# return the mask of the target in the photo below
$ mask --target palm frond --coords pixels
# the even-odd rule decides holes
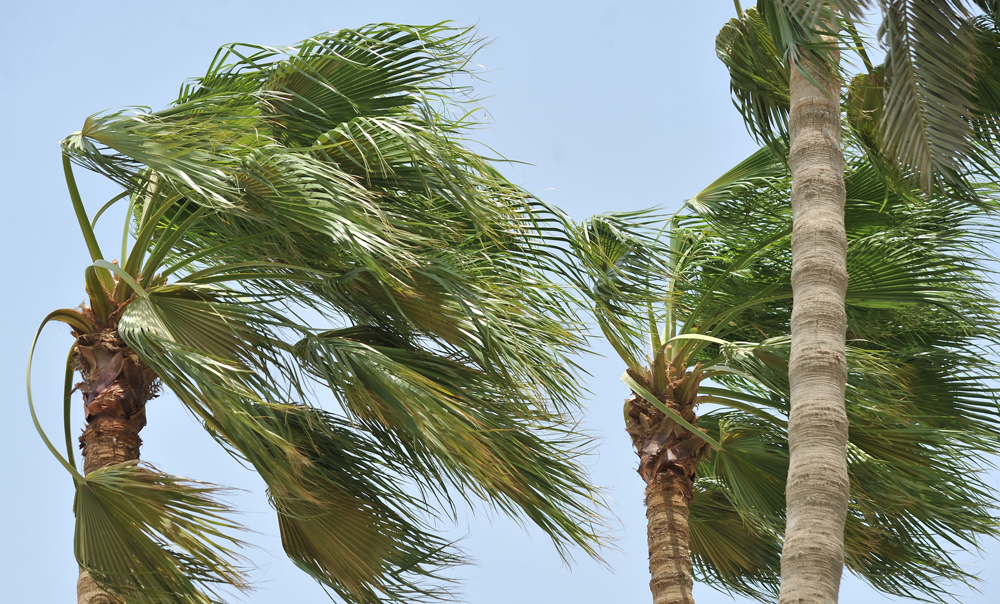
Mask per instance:
[[[814,28],[823,20],[829,20],[833,18],[832,9],[826,2],[811,2],[807,0],[778,0],[782,7],[791,15],[795,15],[803,25]],[[852,19],[860,19],[864,17],[864,10],[870,6],[870,0],[842,0],[836,3],[836,11]]]
[[[705,426],[712,426],[710,432],[718,430],[721,447],[710,460],[702,462],[708,466],[705,475],[713,477],[726,487],[728,495],[746,522],[765,532],[782,524],[784,512],[784,487],[788,464],[787,435],[782,428],[745,413],[728,411],[705,414],[699,422]]]
[[[269,495],[277,512],[283,547],[294,563],[314,578],[331,588],[347,602],[374,604],[386,600],[449,599],[450,593],[445,587],[450,581],[439,574],[442,569],[459,563],[460,559],[450,544],[431,534],[421,516],[427,514],[426,506],[392,483],[391,476],[399,472],[380,445],[355,434],[345,425],[318,411],[287,407],[271,409],[261,417],[273,417],[272,427],[281,431],[303,458],[303,466],[297,469],[282,468],[277,475],[260,453],[249,451],[256,443],[234,442],[248,457],[269,484]]]
[[[742,116],[749,132],[757,141],[772,142],[786,137],[789,106],[789,73],[774,40],[756,8],[749,8],[737,19],[731,19],[718,34],[716,40],[716,54],[730,72],[733,103]]]
[[[416,472],[424,487],[433,490],[436,481],[448,480],[468,499],[473,493],[514,517],[524,515],[550,535],[564,556],[567,544],[575,544],[589,551],[586,535],[592,531],[596,520],[585,504],[596,495],[573,477],[582,471],[572,460],[572,453],[585,443],[572,437],[570,429],[537,405],[530,393],[503,387],[481,372],[441,356],[418,350],[371,328],[351,328],[312,335],[295,345],[296,354],[338,394],[346,410],[382,442],[401,442],[409,462],[404,471]],[[448,496],[442,488],[436,492]]]
[[[571,223],[567,225],[569,249],[578,269],[574,281],[593,309],[599,328],[629,367],[638,370],[649,327],[645,322],[647,311],[665,302],[663,294],[672,275],[671,263],[675,252],[670,248],[676,243],[661,227],[664,218],[652,212],[607,213],[593,217],[579,224]]]
[[[239,564],[244,561],[232,551],[244,544],[229,534],[243,528],[226,518],[231,509],[213,499],[219,489],[213,486],[170,476],[133,463],[112,466],[92,472],[78,485],[74,507],[77,518],[74,550],[78,562],[103,589],[129,602],[170,603],[193,602],[222,602],[225,586],[245,591],[250,588]]]
[[[776,153],[772,147],[765,146],[735,166],[717,179],[711,184],[685,203],[697,213],[703,215],[716,215],[721,213],[717,206],[740,198],[745,190],[762,189],[773,183],[777,184],[789,177],[784,155]]]
[[[760,600],[770,600],[776,597],[780,578],[772,571],[780,565],[781,539],[776,533],[761,530],[746,522],[730,502],[724,485],[707,477],[698,479],[695,484],[688,522],[690,533],[690,548],[692,563],[697,579],[726,592]]]
[[[904,167],[911,168],[918,174],[924,191],[930,191],[936,176],[954,180],[968,151],[970,82],[974,81],[977,55],[973,33],[968,21],[971,15],[961,1],[936,2],[929,0],[888,0],[883,3],[885,19],[879,31],[888,48],[885,65],[887,88],[880,129],[884,148]]]

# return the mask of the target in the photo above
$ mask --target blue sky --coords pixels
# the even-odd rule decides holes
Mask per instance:
[[[25,358],[37,322],[52,309],[81,304],[87,255],[62,180],[58,143],[92,113],[132,104],[160,108],[175,97],[182,80],[203,73],[219,45],[233,41],[287,46],[318,32],[384,21],[425,24],[447,20],[477,26],[479,33],[493,41],[476,56],[483,80],[475,88],[491,121],[475,137],[507,158],[523,162],[502,167],[508,178],[579,218],[598,212],[659,206],[671,211],[755,149],[731,103],[726,71],[714,55],[714,35],[734,13],[733,2],[591,1],[338,2],[213,0],[160,2],[7,2],[0,33],[8,49],[0,60],[2,135],[0,166],[4,209],[2,283],[13,284],[2,296],[9,337],[0,366],[10,388],[8,426],[0,454],[7,460],[0,509],[0,569],[6,602],[70,602],[76,595],[71,480],[46,451],[30,425],[21,385]],[[649,601],[642,490],[619,411],[627,390],[617,379],[623,369],[606,346],[584,362],[590,392],[582,424],[602,438],[591,460],[594,481],[608,488],[616,548],[606,553],[607,567],[582,558],[566,567],[545,538],[484,509],[460,512],[458,526],[448,529],[476,563],[459,571],[467,601],[476,603]],[[224,454],[171,396],[151,402],[142,457],[168,472],[240,488],[231,500],[244,511],[241,520],[254,528],[257,591],[244,601],[262,603],[326,601],[319,587],[284,559],[261,482]],[[44,424],[51,434],[61,433],[59,395],[69,334],[58,326],[43,335],[33,375]],[[1000,543],[988,542],[984,557],[962,557],[986,579],[980,594],[956,588],[958,599],[968,604],[1000,601]],[[79,177],[92,212],[117,191],[95,178]],[[845,579],[841,602],[886,602],[854,578]],[[732,602],[730,597],[696,585],[698,604]],[[113,215],[98,236],[112,241],[119,237]]]

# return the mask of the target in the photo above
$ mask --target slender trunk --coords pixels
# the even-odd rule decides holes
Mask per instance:
[[[97,333],[77,336],[77,368],[85,379],[78,387],[84,395],[85,413],[88,424],[79,440],[84,458],[84,473],[88,474],[96,470],[127,461],[138,460],[141,443],[139,432],[145,424],[145,404],[156,392],[156,376],[123,342],[113,327]],[[118,600],[105,593],[85,570],[81,568],[77,583],[78,604],[121,604]]]
[[[126,420],[113,417],[99,417],[93,419],[88,425],[80,439],[83,450],[85,474],[104,467],[127,461],[138,460],[141,440],[136,429]],[[100,588],[85,570],[80,568],[77,586],[78,604],[121,604],[118,600],[111,597]]]
[[[689,504],[691,491],[691,479],[676,472],[666,472],[658,475],[646,485],[646,495],[647,535],[649,552],[650,586],[654,604],[693,604],[693,581],[689,546],[690,536],[688,525]]]
[[[846,456],[848,429],[844,398],[847,373],[845,346],[846,323],[845,300],[847,281],[844,206],[843,158],[840,143],[840,84],[837,76],[829,77],[823,67],[806,66],[819,88],[793,66],[790,83],[791,105],[789,123],[791,142],[789,161],[793,180],[791,199],[793,215],[792,256],[793,310],[791,320],[791,349],[789,365],[791,400],[789,427],[790,464],[786,488],[787,522],[781,565],[780,604],[836,604],[844,558],[843,539],[849,492]],[[834,52],[833,60],[839,63],[839,53]]]
[[[650,586],[654,604],[694,604],[688,516],[696,467],[707,450],[705,442],[669,418],[661,411],[634,393],[627,403],[629,407],[627,430],[640,457],[639,474],[646,483],[647,533],[649,554]],[[677,412],[687,421],[696,426],[698,419],[693,409],[701,373],[678,371],[678,378],[670,368],[663,380],[665,386],[660,393],[660,401]],[[633,378],[641,377],[650,387],[654,381],[651,377],[632,373]]]

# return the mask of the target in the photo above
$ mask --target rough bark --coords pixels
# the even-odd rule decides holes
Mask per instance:
[[[95,470],[127,461],[138,460],[141,441],[137,431],[128,420],[111,417],[98,417],[91,421],[80,438],[81,446],[84,457],[84,473],[88,474]]]
[[[847,373],[845,346],[846,323],[845,300],[847,282],[844,213],[845,195],[840,137],[840,84],[838,78],[826,76],[826,69],[809,65],[809,69],[819,88],[793,66],[790,83],[791,103],[789,125],[791,144],[789,161],[793,180],[791,198],[793,215],[792,260],[793,303],[789,371],[791,402],[789,425],[790,464],[786,488],[787,524],[782,555],[780,604],[832,604],[837,602],[844,557],[843,539],[849,492],[846,456],[848,429],[844,398]]]
[[[112,417],[97,417],[90,422],[80,439],[84,457],[84,470],[86,474],[98,469],[126,461],[138,460],[141,440],[137,432],[128,420]],[[121,604],[119,600],[114,599],[102,590],[85,570],[80,568],[77,586],[78,604]]]
[[[78,600],[78,604],[122,604],[119,600],[113,599],[98,586],[86,571],[80,568],[77,586]]]
[[[647,533],[649,553],[650,585],[654,604],[693,604],[693,581],[689,545],[690,538],[688,519],[691,484],[690,478],[675,471],[658,474],[646,485]]]
[[[78,335],[76,366],[85,380],[76,387],[83,393],[86,419],[88,424],[79,439],[84,459],[84,473],[127,461],[138,460],[141,443],[139,432],[145,424],[145,403],[156,394],[156,376],[125,344],[112,327],[93,334]],[[81,568],[77,583],[78,604],[121,604],[118,600],[105,593],[85,570]]]
[[[655,604],[693,604],[693,583],[689,544],[690,536],[687,520],[696,468],[707,449],[705,442],[669,418],[661,411],[638,395],[633,395],[627,402],[629,408],[627,430],[640,457],[639,474],[646,483],[647,532],[649,553],[650,587]],[[694,411],[701,372],[674,371],[673,367],[668,366],[661,382],[666,384],[658,399],[696,427],[698,419]],[[641,375],[630,370],[632,377],[651,386],[656,381],[651,374]]]

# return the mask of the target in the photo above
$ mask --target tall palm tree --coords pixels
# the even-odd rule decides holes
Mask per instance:
[[[137,462],[146,404],[164,388],[172,392],[227,451],[261,474],[278,517],[283,549],[297,566],[351,603],[447,597],[438,570],[460,559],[450,544],[431,532],[429,520],[452,509],[453,499],[481,499],[514,517],[530,519],[550,536],[561,553],[574,544],[595,553],[594,493],[577,462],[585,440],[572,432],[565,416],[579,393],[569,355],[581,346],[571,300],[551,283],[562,267],[545,235],[559,217],[504,178],[487,160],[466,148],[462,135],[472,118],[456,98],[457,80],[478,43],[467,30],[382,24],[318,35],[289,49],[235,44],[221,48],[204,76],[186,83],[176,101],[162,111],[134,110],[92,116],[62,144],[66,182],[91,258],[85,273],[88,305],[51,312],[44,320],[71,324],[74,338],[66,368],[65,456],[35,427],[76,482],[75,554],[80,566],[79,602],[220,602],[227,588],[247,589],[233,524],[211,485],[171,476]],[[106,175],[125,189],[90,217],[74,180],[73,163]],[[120,261],[108,262],[92,226],[115,203],[128,204]],[[73,389],[82,391],[87,426],[81,437],[84,471],[75,468],[69,399]],[[316,405],[315,386],[329,387],[341,406],[337,414]]]
[[[792,189],[795,310],[792,321],[790,444],[792,452],[787,495],[789,515],[782,566],[783,580],[781,602],[836,602],[844,558],[842,534],[848,507],[847,441],[848,427],[843,401],[847,372],[845,349],[847,272],[845,256],[843,160],[840,147],[841,48],[858,51],[867,72],[852,80],[852,98],[865,102],[854,106],[852,124],[861,131],[874,162],[891,172],[905,172],[920,180],[923,193],[957,184],[971,197],[975,193],[961,175],[970,165],[989,168],[997,156],[995,142],[1000,131],[991,58],[1000,48],[995,22],[996,2],[977,2],[989,15],[976,21],[961,1],[887,0],[878,2],[885,18],[879,32],[888,47],[884,66],[873,67],[855,24],[872,3],[865,0],[822,2],[803,0],[760,0],[756,10],[743,11],[723,29],[718,42],[719,54],[732,73],[734,96],[752,133],[773,144],[786,132],[791,144],[789,160],[794,182]]]
[[[651,585],[655,604],[690,602],[693,576],[729,591],[768,600],[776,595],[786,512],[784,487],[789,470],[790,376],[793,265],[787,200],[792,178],[782,158],[767,146],[716,181],[671,219],[668,233],[655,231],[656,218],[625,215],[594,217],[575,228],[573,244],[586,275],[582,285],[593,303],[597,322],[628,367],[622,379],[633,391],[624,408],[625,426],[639,457],[639,473],[646,485]],[[981,208],[959,194],[923,199],[904,182],[886,181],[855,144],[845,172],[849,271],[846,413],[851,427],[847,446],[850,495],[846,521],[846,566],[882,592],[908,597],[941,598],[948,592],[943,580],[966,581],[973,578],[949,557],[946,545],[974,549],[979,536],[1000,534],[990,512],[997,496],[980,478],[984,455],[997,452],[998,396],[985,382],[996,373],[987,352],[1000,341],[996,310],[980,261],[998,234]],[[711,409],[699,418],[695,412],[702,403]],[[644,341],[652,348],[643,359]]]

